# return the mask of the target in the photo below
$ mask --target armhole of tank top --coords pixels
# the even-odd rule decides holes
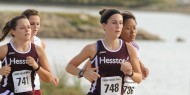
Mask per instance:
[[[7,56],[9,51],[10,51],[11,47],[12,49],[11,43],[7,43],[7,52],[5,56]]]
[[[38,53],[36,49],[36,45],[33,43],[31,43],[31,48],[32,52],[35,52],[37,57],[38,58],[39,58]]]
[[[135,42],[131,42],[131,43],[133,46],[134,47],[138,50],[139,50],[139,47],[137,43]]]
[[[10,49],[11,48],[10,43],[5,44],[7,45],[7,51],[3,59],[0,59],[1,63],[2,63],[7,56]]]
[[[126,52],[129,56],[130,57],[128,50],[128,49],[127,45],[125,41],[123,41],[126,51]]]
[[[96,43],[96,53],[92,59],[89,61],[93,61],[97,55],[99,50],[99,39]]]

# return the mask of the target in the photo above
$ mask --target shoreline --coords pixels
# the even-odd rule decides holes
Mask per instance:
[[[52,7],[52,10],[50,10],[47,11],[53,12],[64,12],[62,11],[53,10],[54,9],[60,9],[64,8],[69,9],[73,9],[73,10],[75,13],[74,9],[79,8],[81,8],[83,10],[90,10],[88,9],[96,10],[96,11],[100,10],[104,8],[117,8],[121,10],[130,10],[134,11],[151,12],[162,12],[175,13],[190,14],[190,5],[188,6],[189,5],[183,6],[169,6],[161,7],[157,5],[143,7],[133,8],[129,8],[122,6],[124,7],[116,6],[105,6],[97,5],[99,6],[91,5],[93,6],[83,5],[85,6],[81,5],[75,5],[71,4],[73,5],[63,4],[64,5],[58,4],[52,4],[46,3],[48,4],[34,3],[29,4],[27,3],[9,3],[0,1],[0,6],[7,5],[5,6],[9,6],[22,7],[23,8],[28,6],[29,7],[39,8],[39,7],[51,9]],[[48,10],[46,10],[41,9],[43,10],[42,11],[48,12],[46,11]],[[14,8],[12,8],[12,10],[17,10]],[[0,8],[0,11],[2,11],[2,8]],[[8,8],[8,10],[11,10],[11,8]],[[18,8],[17,11],[19,11]],[[42,10],[40,9],[38,9],[40,10]]]
[[[20,5],[10,4],[0,4],[0,13],[6,12],[9,13],[6,11],[14,11],[18,13],[19,12],[24,10],[28,8],[33,8],[38,10],[42,13],[45,13],[42,17],[44,20],[42,20],[42,25],[46,25],[44,26],[40,30],[42,31],[38,33],[38,36],[45,38],[64,38],[89,39],[95,39],[104,37],[104,32],[103,32],[98,24],[98,9],[102,8],[99,6],[96,8],[90,8],[85,6],[79,8],[79,6],[75,7],[71,6],[61,6],[63,7],[57,6],[53,6],[49,7],[45,5],[42,6],[38,5],[33,5],[29,4],[25,5],[19,4]],[[143,30],[143,34],[141,31],[141,33],[137,32],[141,35],[139,40],[151,40],[162,41],[162,37],[152,34],[152,33],[155,31],[147,31],[147,32]],[[146,12],[162,12],[169,13],[166,11],[156,11],[150,10],[150,9],[145,11],[145,7],[144,9],[139,8],[141,9],[129,9],[129,11]],[[6,22],[7,17],[12,17],[10,16],[11,15],[2,17],[2,14],[1,16],[2,18],[6,18],[4,22],[0,20],[2,23],[2,24]],[[51,22],[53,21],[59,21],[59,23],[57,24],[52,25]],[[125,9],[122,7],[117,7],[118,9],[123,10]],[[174,13],[181,14],[183,13],[173,12],[170,11],[170,13]],[[151,33],[152,35],[150,37],[145,35],[150,35]],[[77,19],[75,19],[69,18],[71,17],[75,18]],[[74,15],[70,15],[70,13],[72,14],[76,14]],[[93,16],[94,17],[90,17],[89,15]],[[93,24],[89,25],[89,23],[91,23]],[[92,23],[93,22],[97,22],[96,23]],[[156,7],[154,10],[157,9]],[[148,9],[147,6],[146,9]],[[68,18],[67,18],[68,16],[70,17]],[[71,19],[73,20],[71,21],[70,19]],[[54,18],[59,18],[57,19]],[[145,38],[142,37],[147,37]]]

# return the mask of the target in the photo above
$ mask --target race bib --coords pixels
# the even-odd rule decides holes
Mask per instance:
[[[31,71],[29,70],[22,70],[20,71],[16,71],[12,73],[13,80],[14,84],[14,91],[15,93],[19,93],[23,92],[32,91],[31,75]]]
[[[137,85],[137,83],[136,83],[129,77],[125,77],[124,80],[125,78],[124,83],[124,87],[123,85],[124,91],[124,95],[134,95],[135,89]]]
[[[122,80],[122,78],[118,76],[113,76],[115,77],[102,77],[101,80],[101,95],[121,95]]]

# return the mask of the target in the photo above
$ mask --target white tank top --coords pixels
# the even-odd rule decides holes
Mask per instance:
[[[38,74],[36,73],[35,79],[34,82],[34,86],[35,84],[34,90],[40,90],[40,79]],[[42,43],[41,39],[36,36],[34,36],[34,42],[33,43],[41,47],[42,47]]]
[[[41,47],[42,47],[42,43],[41,39],[36,36],[34,36],[34,42],[33,43]]]

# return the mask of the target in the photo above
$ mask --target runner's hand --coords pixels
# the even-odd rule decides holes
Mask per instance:
[[[26,59],[26,62],[28,65],[33,67],[33,69],[37,69],[38,67],[38,65],[34,59],[30,56],[29,55]]]
[[[142,64],[141,65],[142,78],[143,80],[146,79],[149,74],[149,69],[147,68]]]
[[[59,83],[59,78],[55,76],[53,76],[53,80],[52,81],[55,86],[57,86]]]
[[[120,70],[126,75],[130,75],[132,71],[132,67],[130,62],[123,62],[122,64],[121,62],[121,66]]]
[[[9,65],[4,66],[1,68],[0,69],[0,75],[7,76],[9,75],[11,71],[11,66],[10,68],[11,64],[7,64]]]
[[[98,70],[98,68],[91,68],[87,70],[86,70],[83,75],[83,77],[84,77],[91,82],[96,81],[99,77],[100,79],[100,75],[94,71]]]

